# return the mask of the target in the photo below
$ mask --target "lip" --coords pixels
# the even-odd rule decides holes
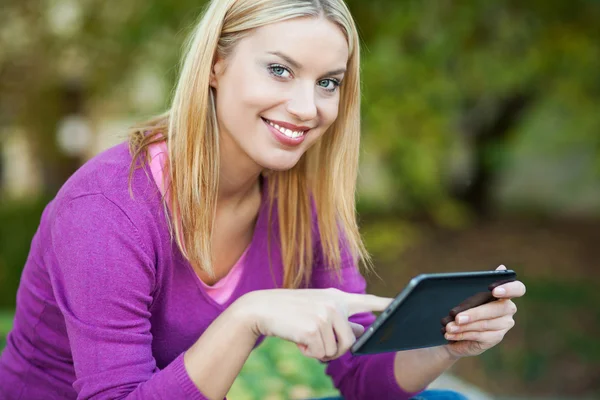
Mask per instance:
[[[269,119],[263,118],[264,119],[270,121],[275,124],[279,125],[281,127],[295,131],[299,132],[302,131],[307,131],[311,129],[310,127],[303,126],[299,126],[292,124],[286,122]]]
[[[306,127],[298,126],[291,124],[284,123],[272,120],[266,120],[265,118],[261,118],[266,126],[277,140],[282,144],[288,146],[297,146],[302,143],[309,132],[304,133],[302,136],[295,138],[291,138],[287,136],[282,133],[277,129],[270,125],[267,121],[270,121],[278,125],[287,129],[299,131],[306,131],[311,128]]]

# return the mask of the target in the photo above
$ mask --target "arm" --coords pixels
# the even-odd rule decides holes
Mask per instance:
[[[253,321],[248,318],[249,314],[244,312],[239,305],[242,302],[236,302],[217,318],[184,355],[185,368],[194,384],[210,399],[222,399],[226,395],[254,347],[259,336],[252,333],[251,325]]]
[[[150,328],[150,309],[156,284],[154,256],[142,240],[134,224],[120,208],[100,193],[81,197],[61,206],[51,228],[52,242],[46,258],[56,300],[64,316],[70,343],[76,377],[74,387],[80,399],[100,398],[121,399],[212,399],[223,398],[251,350],[256,339],[240,316],[236,307],[231,307],[215,321],[190,349],[162,370],[158,369],[152,353],[152,336]]]
[[[394,362],[394,373],[397,384],[406,390],[415,392],[422,390],[458,360],[458,358],[453,356],[442,346],[405,351],[395,353]]]

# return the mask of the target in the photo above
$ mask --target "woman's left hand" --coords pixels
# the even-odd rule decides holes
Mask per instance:
[[[452,357],[457,358],[478,355],[502,341],[505,335],[515,324],[513,317],[517,310],[516,305],[511,299],[523,296],[526,291],[525,285],[519,281],[513,281],[494,288],[492,293],[495,298],[499,299],[465,311],[458,313],[453,321],[447,324],[445,338],[453,342],[445,346]],[[497,270],[507,269],[502,265]]]

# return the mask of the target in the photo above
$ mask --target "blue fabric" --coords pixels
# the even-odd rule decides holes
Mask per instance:
[[[411,400],[469,400],[465,396],[457,392],[446,390],[426,390],[416,396],[411,398]],[[330,398],[314,399],[317,400],[343,400],[343,397],[328,397]]]
[[[468,400],[467,397],[457,392],[448,390],[427,390],[414,397],[410,400]]]

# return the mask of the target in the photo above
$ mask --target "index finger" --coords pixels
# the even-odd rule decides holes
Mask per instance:
[[[346,293],[346,305],[349,315],[365,312],[382,311],[386,309],[390,305],[393,300],[393,298],[380,297],[378,296],[367,294]]]

